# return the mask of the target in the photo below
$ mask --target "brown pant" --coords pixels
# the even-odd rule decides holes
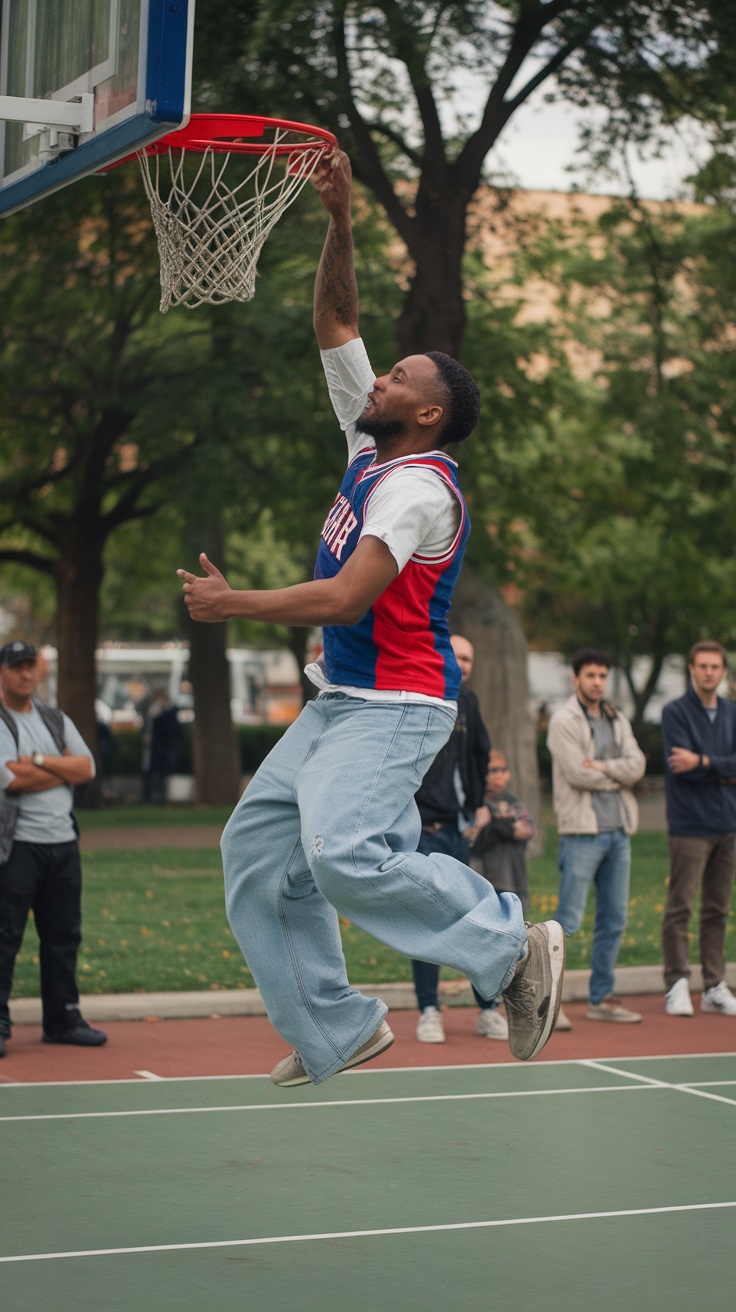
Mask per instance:
[[[701,837],[669,835],[670,873],[668,893],[662,924],[662,937],[665,983],[668,990],[679,978],[690,977],[688,929],[697,893],[701,888],[699,937],[704,989],[711,988],[725,978],[724,941],[736,866],[736,833]]]

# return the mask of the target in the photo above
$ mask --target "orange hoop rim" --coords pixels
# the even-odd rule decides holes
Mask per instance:
[[[315,126],[273,117],[233,114],[199,114],[191,116],[187,125],[146,146],[144,152],[150,156],[164,154],[171,150],[210,151],[226,153],[258,155],[272,153],[280,155],[338,147],[337,139],[330,131]],[[266,129],[277,129],[305,134],[305,140],[279,142],[274,146],[273,142],[255,139],[262,138]]]

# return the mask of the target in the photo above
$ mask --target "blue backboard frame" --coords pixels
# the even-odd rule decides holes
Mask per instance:
[[[145,77],[145,108],[96,137],[92,137],[15,181],[0,188],[0,215],[10,214],[79,179],[102,169],[187,123],[190,109],[192,49],[195,0],[148,0],[148,32]]]

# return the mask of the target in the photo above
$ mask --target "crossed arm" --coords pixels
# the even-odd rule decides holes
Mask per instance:
[[[723,782],[731,783],[736,776],[736,751],[730,754],[712,758],[706,754],[701,754],[693,738],[691,729],[685,717],[680,714],[677,707],[666,706],[662,716],[662,729],[664,752],[668,768],[674,774],[688,776],[686,782],[694,784],[712,783],[715,775]]]
[[[5,763],[7,768],[15,776],[5,791],[11,793],[33,793],[45,791],[63,783],[73,786],[87,782],[93,777],[92,760],[88,755],[74,756],[67,750],[62,756],[44,756],[44,767],[35,766],[30,755],[20,755],[17,760],[10,760]]]
[[[567,782],[573,787],[585,791],[614,791],[621,787],[632,787],[643,775],[646,768],[646,758],[633,737],[628,726],[624,725],[621,757],[603,760],[596,760],[584,755],[576,728],[553,719],[548,734],[548,745]]]

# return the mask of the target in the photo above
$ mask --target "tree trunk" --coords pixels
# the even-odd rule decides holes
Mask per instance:
[[[644,684],[641,688],[637,688],[633,680],[632,667],[633,661],[622,667],[634,702],[634,712],[631,723],[635,738],[640,736],[644,730],[646,709],[656,688],[664,662],[666,653],[662,652],[655,652],[651,658],[652,663]]]
[[[466,240],[464,211],[456,203],[451,207],[425,199],[422,207],[424,221],[412,240],[410,252],[416,266],[397,325],[399,348],[403,356],[434,350],[459,358],[466,322],[461,265]]]
[[[62,544],[60,556],[54,568],[57,598],[58,705],[72,720],[97,760],[98,750],[95,705],[97,679],[95,658],[99,627],[99,594],[104,571],[103,558],[104,543],[73,539]],[[99,780],[94,780],[76,793],[77,804],[92,806],[99,804],[100,794]]]
[[[535,823],[536,835],[527,849],[535,856],[543,850],[535,725],[529,707],[526,641],[519,621],[497,592],[480,579],[476,572],[466,565],[461,573],[450,618],[452,630],[471,641],[475,649],[474,671],[469,684],[479,698],[482,715],[489,731],[493,747],[503,752],[507,758],[511,774],[511,789],[526,806]]]
[[[190,643],[189,672],[193,690],[194,718],[192,729],[192,748],[196,798],[199,803],[213,805],[235,805],[240,795],[240,759],[237,735],[232,719],[230,700],[230,676],[227,655],[227,623],[194,623],[183,606],[185,631]],[[211,520],[205,525],[199,525],[187,532],[188,544],[195,547],[187,556],[195,558],[199,551],[206,550],[209,557],[221,567],[224,563],[222,524],[219,520]]]
[[[214,805],[222,804],[235,805],[240,795],[240,765],[237,735],[231,718],[229,665],[227,659],[227,625],[190,622],[190,676],[193,688],[194,718],[192,729],[192,745],[196,798],[199,803]]]

